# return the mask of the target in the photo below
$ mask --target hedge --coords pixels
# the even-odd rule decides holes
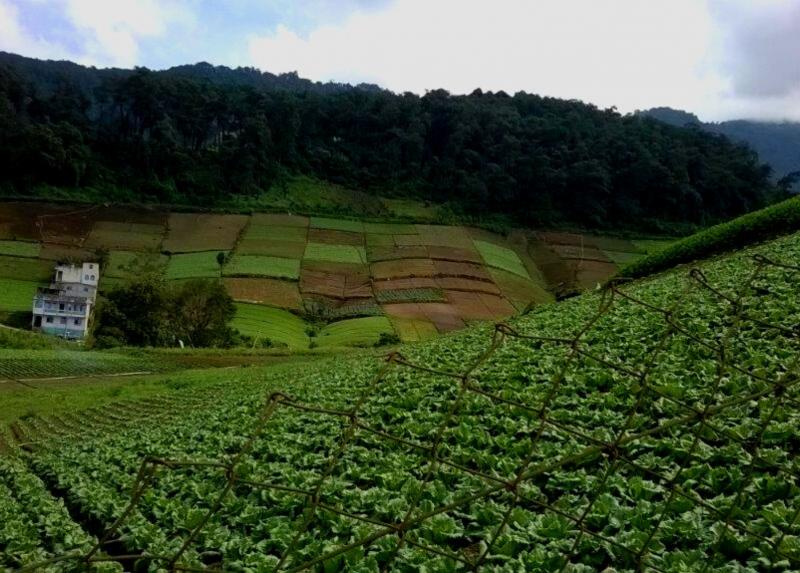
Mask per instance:
[[[727,222],[713,226],[675,242],[662,250],[654,252],[622,268],[618,276],[634,278],[643,277],[685,263],[704,258],[727,251],[741,248],[757,242],[774,238],[800,229],[800,196],[796,196],[779,203],[747,214]]]

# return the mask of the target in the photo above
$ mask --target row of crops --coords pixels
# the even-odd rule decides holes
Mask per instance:
[[[153,568],[179,563],[190,568],[235,571],[311,570],[388,571],[482,569],[504,571],[792,571],[800,569],[800,472],[795,435],[800,417],[798,325],[800,308],[796,287],[800,272],[799,234],[705,265],[701,273],[679,269],[664,276],[538,308],[500,328],[480,327],[406,348],[389,359],[339,357],[327,363],[248,370],[245,378],[231,375],[225,392],[208,405],[169,423],[146,425],[34,453],[29,464],[45,481],[56,483],[83,512],[108,525],[124,514],[132,488],[143,493],[112,534]]]
[[[137,357],[107,352],[95,352],[72,350],[31,350],[0,349],[0,378],[23,379],[29,378],[79,376],[141,372],[150,372],[164,370],[168,366],[157,360],[147,357]]]

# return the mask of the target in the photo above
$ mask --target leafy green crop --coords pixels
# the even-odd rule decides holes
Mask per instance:
[[[800,259],[800,233],[708,264],[691,276],[684,270],[543,306],[498,328],[484,326],[402,348],[402,357],[340,356],[323,362],[219,374],[228,384],[204,407],[189,408],[182,417],[35,451],[30,462],[37,474],[58,485],[83,512],[108,525],[123,513],[135,482],[143,493],[116,533],[130,551],[178,558],[189,567],[220,566],[227,571],[315,570],[320,571],[618,571],[726,571],[742,573],[800,570],[800,465],[796,435],[800,417],[798,269],[751,258],[756,253],[791,265]],[[164,560],[152,558],[150,568],[167,566]]]
[[[776,237],[800,229],[800,197],[793,197],[775,205],[747,214],[727,222],[716,225],[673,243],[663,249],[652,251],[646,256],[622,268],[619,275],[629,277],[640,277],[657,272],[688,262]]]

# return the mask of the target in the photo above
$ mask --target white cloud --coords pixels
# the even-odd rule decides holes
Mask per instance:
[[[273,33],[249,38],[249,52],[252,64],[273,72],[294,71],[317,80],[372,81],[395,91],[421,92],[441,87],[456,93],[467,93],[478,87],[487,90],[524,91],[565,98],[583,99],[604,107],[616,106],[623,112],[663,105],[692,110],[705,119],[720,119],[737,112],[752,116],[765,115],[764,100],[739,97],[732,92],[732,79],[722,62],[726,56],[720,25],[706,1],[692,0],[496,0],[489,2],[474,0],[399,0],[380,11],[356,12],[340,24],[322,26],[303,36],[282,25]],[[787,98],[771,102],[782,106],[779,113],[800,118],[800,109]],[[753,0],[724,0],[731,5],[750,5]],[[787,0],[766,0],[771,5]]]
[[[163,37],[169,31],[175,33],[170,27],[175,24],[192,24],[193,14],[180,3],[151,0],[66,0],[66,15],[79,33],[87,35],[83,47],[83,53],[79,59],[82,63],[94,65],[109,65],[123,67],[130,67],[139,64],[139,43],[142,38]]]
[[[19,21],[19,14],[17,8],[7,0],[0,0],[0,49],[4,51],[21,54],[32,57],[45,58],[64,58],[68,56],[61,47],[48,41],[43,38],[30,35],[24,30]]]

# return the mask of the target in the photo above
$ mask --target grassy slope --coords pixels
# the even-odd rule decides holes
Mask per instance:
[[[514,510],[501,485],[492,500],[481,498],[423,521],[412,529],[415,541],[471,559],[470,547],[492,539],[507,510],[512,515],[485,564],[512,570],[549,571],[562,569],[561,555],[572,554],[580,570],[632,571],[641,566],[633,557],[647,542],[646,562],[665,571],[712,570],[758,571],[781,559],[769,547],[793,530],[792,516],[800,507],[800,485],[796,478],[748,468],[753,440],[762,441],[758,456],[781,466],[795,468],[792,435],[800,419],[797,407],[766,391],[758,400],[736,400],[766,387],[747,371],[774,382],[796,364],[797,346],[777,330],[760,328],[752,318],[794,329],[800,319],[796,272],[769,266],[752,290],[742,288],[754,272],[754,251],[788,262],[800,261],[800,235],[704,265],[705,277],[717,290],[743,299],[736,308],[680,271],[623,287],[627,293],[660,308],[674,308],[671,318],[693,337],[726,344],[728,370],[716,377],[718,356],[679,331],[668,329],[661,315],[622,298],[583,335],[581,348],[632,371],[649,366],[646,381],[576,353],[564,344],[510,338],[483,362],[470,380],[484,391],[526,405],[516,409],[472,392],[460,396],[458,378],[396,366],[389,370],[359,413],[359,423],[429,446],[455,401],[459,401],[456,416],[442,436],[440,455],[446,460],[500,479],[510,479],[525,460],[527,468],[552,467],[521,483],[520,493],[558,508],[558,513],[533,504],[518,504]],[[115,515],[83,492],[88,484],[99,500],[126,490],[138,466],[140,451],[186,459],[214,459],[241,441],[260,414],[264,397],[278,388],[302,403],[333,409],[351,408],[383,363],[375,358],[340,359],[320,365],[248,371],[246,378],[225,376],[227,391],[213,403],[159,428],[113,433],[36,455],[36,471],[57,475],[60,485],[75,493],[75,500],[110,522]],[[427,467],[425,452],[359,431],[353,445],[339,454],[322,494],[326,503],[389,523],[399,521],[421,501],[419,512],[445,506],[488,486],[483,479],[453,467],[436,468],[429,488],[422,485]],[[253,478],[311,490],[329,455],[342,442],[343,418],[281,407],[245,461]],[[258,514],[270,546],[257,545],[259,536],[236,537],[237,566],[268,567],[285,547],[305,499],[292,493],[237,490],[238,503],[214,516],[206,528],[210,535],[253,530],[249,517]],[[158,502],[159,525],[165,533],[143,536],[132,531],[128,542],[160,552],[176,549],[166,536],[187,520],[186,508],[208,504],[201,482],[214,492],[220,488],[219,472],[197,470],[190,479],[156,481],[146,503]],[[446,372],[462,373],[488,349],[492,329],[481,327],[402,349],[409,362]],[[593,292],[510,321],[523,334],[569,339],[592,321],[602,300]],[[299,538],[296,565],[375,531],[324,511]],[[454,562],[408,546],[394,563],[398,569],[452,570]],[[651,430],[652,437],[617,443],[616,451],[641,466],[608,461],[601,449],[563,466],[556,462],[595,445]],[[378,539],[366,553],[356,548],[347,558],[372,570],[391,552],[394,536]],[[563,515],[580,516],[590,500],[594,500],[585,524],[594,534],[613,539],[631,552],[584,535],[578,543],[576,526]],[[692,412],[676,400],[699,408],[734,400],[699,425],[690,421],[669,425]],[[736,508],[736,537],[728,536],[709,505]],[[539,435],[541,411],[551,421],[533,449],[529,438]],[[733,307],[748,313],[745,329],[731,315]],[[780,548],[799,564],[800,554],[792,544]],[[753,478],[757,479],[742,500],[737,492]],[[741,533],[741,527],[753,528],[764,541]],[[788,399],[798,400],[796,384],[785,391]],[[675,498],[666,484],[686,493]],[[333,559],[330,568],[343,568],[344,561]]]
[[[782,202],[706,229],[651,252],[646,256],[622,268],[619,274],[626,277],[639,277],[716,254],[745,246],[760,241],[767,240],[800,229],[800,195]],[[654,242],[638,241],[641,245],[652,247]]]

